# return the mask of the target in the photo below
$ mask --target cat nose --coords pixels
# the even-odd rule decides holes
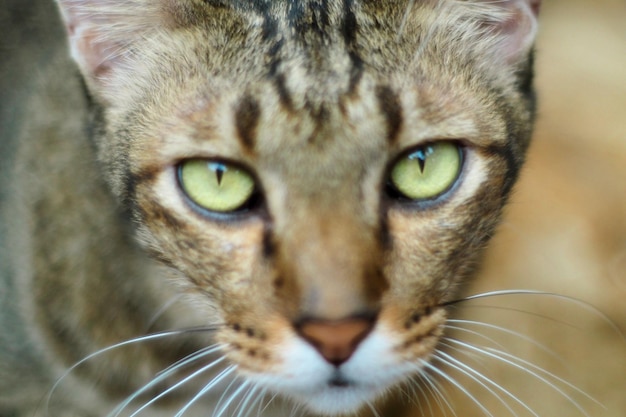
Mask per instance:
[[[327,320],[309,319],[303,321],[296,326],[299,334],[308,342],[317,349],[324,359],[332,365],[339,366],[348,360],[356,350],[361,341],[365,339],[374,326],[375,318],[371,317],[356,317],[340,320]]]

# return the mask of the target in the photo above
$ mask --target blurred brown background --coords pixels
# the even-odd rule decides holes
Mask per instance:
[[[545,0],[541,13],[536,83],[540,101],[538,123],[527,164],[498,234],[490,246],[485,268],[467,294],[500,289],[532,289],[564,294],[584,301],[596,307],[610,317],[612,324],[584,304],[557,298],[525,295],[493,298],[469,303],[460,317],[482,321],[524,334],[529,338],[467,322],[464,327],[488,336],[491,340],[461,330],[452,334],[459,339],[490,347],[490,354],[500,350],[512,353],[563,378],[600,402],[602,406],[575,389],[528,365],[523,366],[558,387],[551,387],[538,377],[486,354],[451,349],[451,353],[501,385],[501,389],[483,379],[479,382],[448,368],[447,372],[461,383],[496,417],[533,416],[531,412],[502,390],[508,390],[541,417],[626,417],[626,340],[614,327],[626,333],[626,0]],[[458,417],[489,416],[476,403],[449,383],[442,383],[436,388],[447,393]],[[413,416],[454,415],[443,401],[429,400],[432,388],[419,400]]]
[[[541,26],[539,35],[536,85],[539,97],[539,117],[527,164],[498,237],[492,246],[488,276],[499,275],[498,281],[483,283],[486,287],[501,284],[547,289],[582,298],[600,307],[626,325],[626,202],[626,0],[546,0],[541,13]]]

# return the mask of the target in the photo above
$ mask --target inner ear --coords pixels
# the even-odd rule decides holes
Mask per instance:
[[[111,70],[120,65],[129,54],[132,44],[143,37],[149,32],[158,28],[162,21],[162,12],[161,1],[155,0],[57,0],[68,35],[71,55],[87,78],[96,81],[106,76]]]
[[[72,57],[77,63],[85,75],[96,79],[104,77],[109,71],[113,67],[119,62],[126,52],[125,51],[126,44],[108,39],[94,26],[83,21],[72,18],[67,27],[70,45],[70,49]]]
[[[537,19],[541,3],[541,0],[503,0],[494,2],[498,7],[503,8],[504,13],[503,18],[491,23],[499,39],[497,54],[501,57],[509,64],[514,64],[525,59],[530,51],[536,39],[538,23]]]

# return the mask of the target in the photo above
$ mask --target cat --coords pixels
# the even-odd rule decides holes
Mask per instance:
[[[449,307],[459,303],[458,291],[472,276],[521,169],[532,132],[536,104],[532,85],[533,47],[540,1],[364,0],[241,1],[237,0],[58,0],[62,24],[56,24],[51,2],[11,2],[2,21],[12,21],[2,45],[2,132],[0,272],[0,416],[207,415],[341,415],[376,411],[382,397],[423,372],[438,373],[431,361],[444,332]]]

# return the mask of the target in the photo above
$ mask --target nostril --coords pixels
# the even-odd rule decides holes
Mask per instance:
[[[357,348],[360,342],[367,337],[374,325],[373,319],[359,317],[340,320],[317,320],[313,319],[305,320],[296,327],[300,335],[319,351],[326,361],[336,366],[340,365],[348,360]]]

